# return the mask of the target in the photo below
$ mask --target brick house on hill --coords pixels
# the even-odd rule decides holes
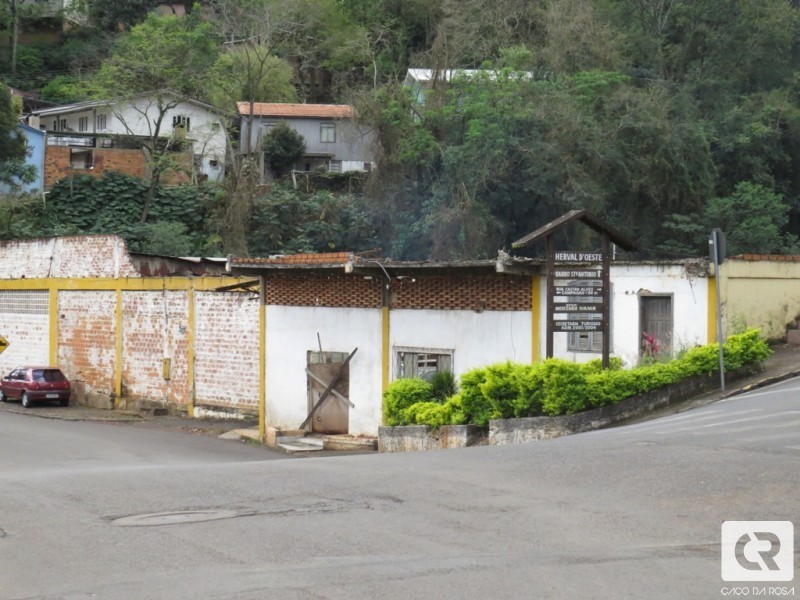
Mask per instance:
[[[100,176],[107,171],[118,171],[144,179],[148,178],[148,165],[142,146],[154,137],[174,155],[180,167],[161,176],[164,183],[179,184],[201,180],[220,181],[224,178],[227,138],[224,115],[217,109],[202,102],[178,98],[169,92],[143,94],[130,99],[93,101],[38,109],[31,112],[28,124],[46,133],[44,184],[47,189],[60,179],[76,174]]]

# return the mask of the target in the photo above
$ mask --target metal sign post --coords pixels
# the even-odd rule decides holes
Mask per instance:
[[[719,228],[713,229],[709,238],[710,254],[714,267],[716,299],[717,340],[718,344],[719,364],[721,391],[725,393],[725,378],[722,323],[722,312],[720,288],[720,266],[725,257],[726,251],[726,242],[724,234]]]

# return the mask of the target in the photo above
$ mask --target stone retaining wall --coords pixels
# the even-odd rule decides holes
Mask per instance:
[[[427,426],[379,427],[378,448],[379,452],[402,452],[457,448],[474,445],[482,436],[482,432],[479,427],[472,425],[450,425],[435,430]]]
[[[490,420],[488,437],[489,445],[504,445],[552,439],[561,436],[604,428],[614,423],[645,414],[654,410],[685,400],[701,393],[715,389],[719,384],[719,373],[691,377],[645,394],[623,400],[617,404],[602,407],[570,415],[554,417],[537,417],[510,419]],[[753,371],[746,371],[735,374],[728,374],[728,379],[733,380]]]

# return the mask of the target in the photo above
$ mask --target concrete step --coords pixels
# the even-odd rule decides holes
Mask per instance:
[[[304,452],[314,452],[323,450],[324,444],[322,439],[303,437],[305,438],[300,438],[295,441],[288,441],[283,443],[279,443],[278,447],[289,453]]]
[[[248,428],[246,429],[237,429],[229,431],[218,436],[221,439],[244,440],[250,440],[258,442],[260,441],[259,432],[259,428]]]

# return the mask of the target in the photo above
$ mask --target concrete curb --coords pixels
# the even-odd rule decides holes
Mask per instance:
[[[796,377],[800,376],[800,370],[795,370],[768,377],[753,383],[720,395],[720,399],[726,399],[732,397],[770,385],[777,383]]]
[[[125,414],[120,414],[105,416],[92,415],[86,414],[82,415],[66,412],[63,414],[58,414],[54,412],[45,412],[40,409],[35,408],[27,409],[17,409],[5,407],[1,412],[6,412],[14,414],[26,415],[46,419],[79,422],[96,422],[125,423],[140,422],[145,420],[144,417]]]

